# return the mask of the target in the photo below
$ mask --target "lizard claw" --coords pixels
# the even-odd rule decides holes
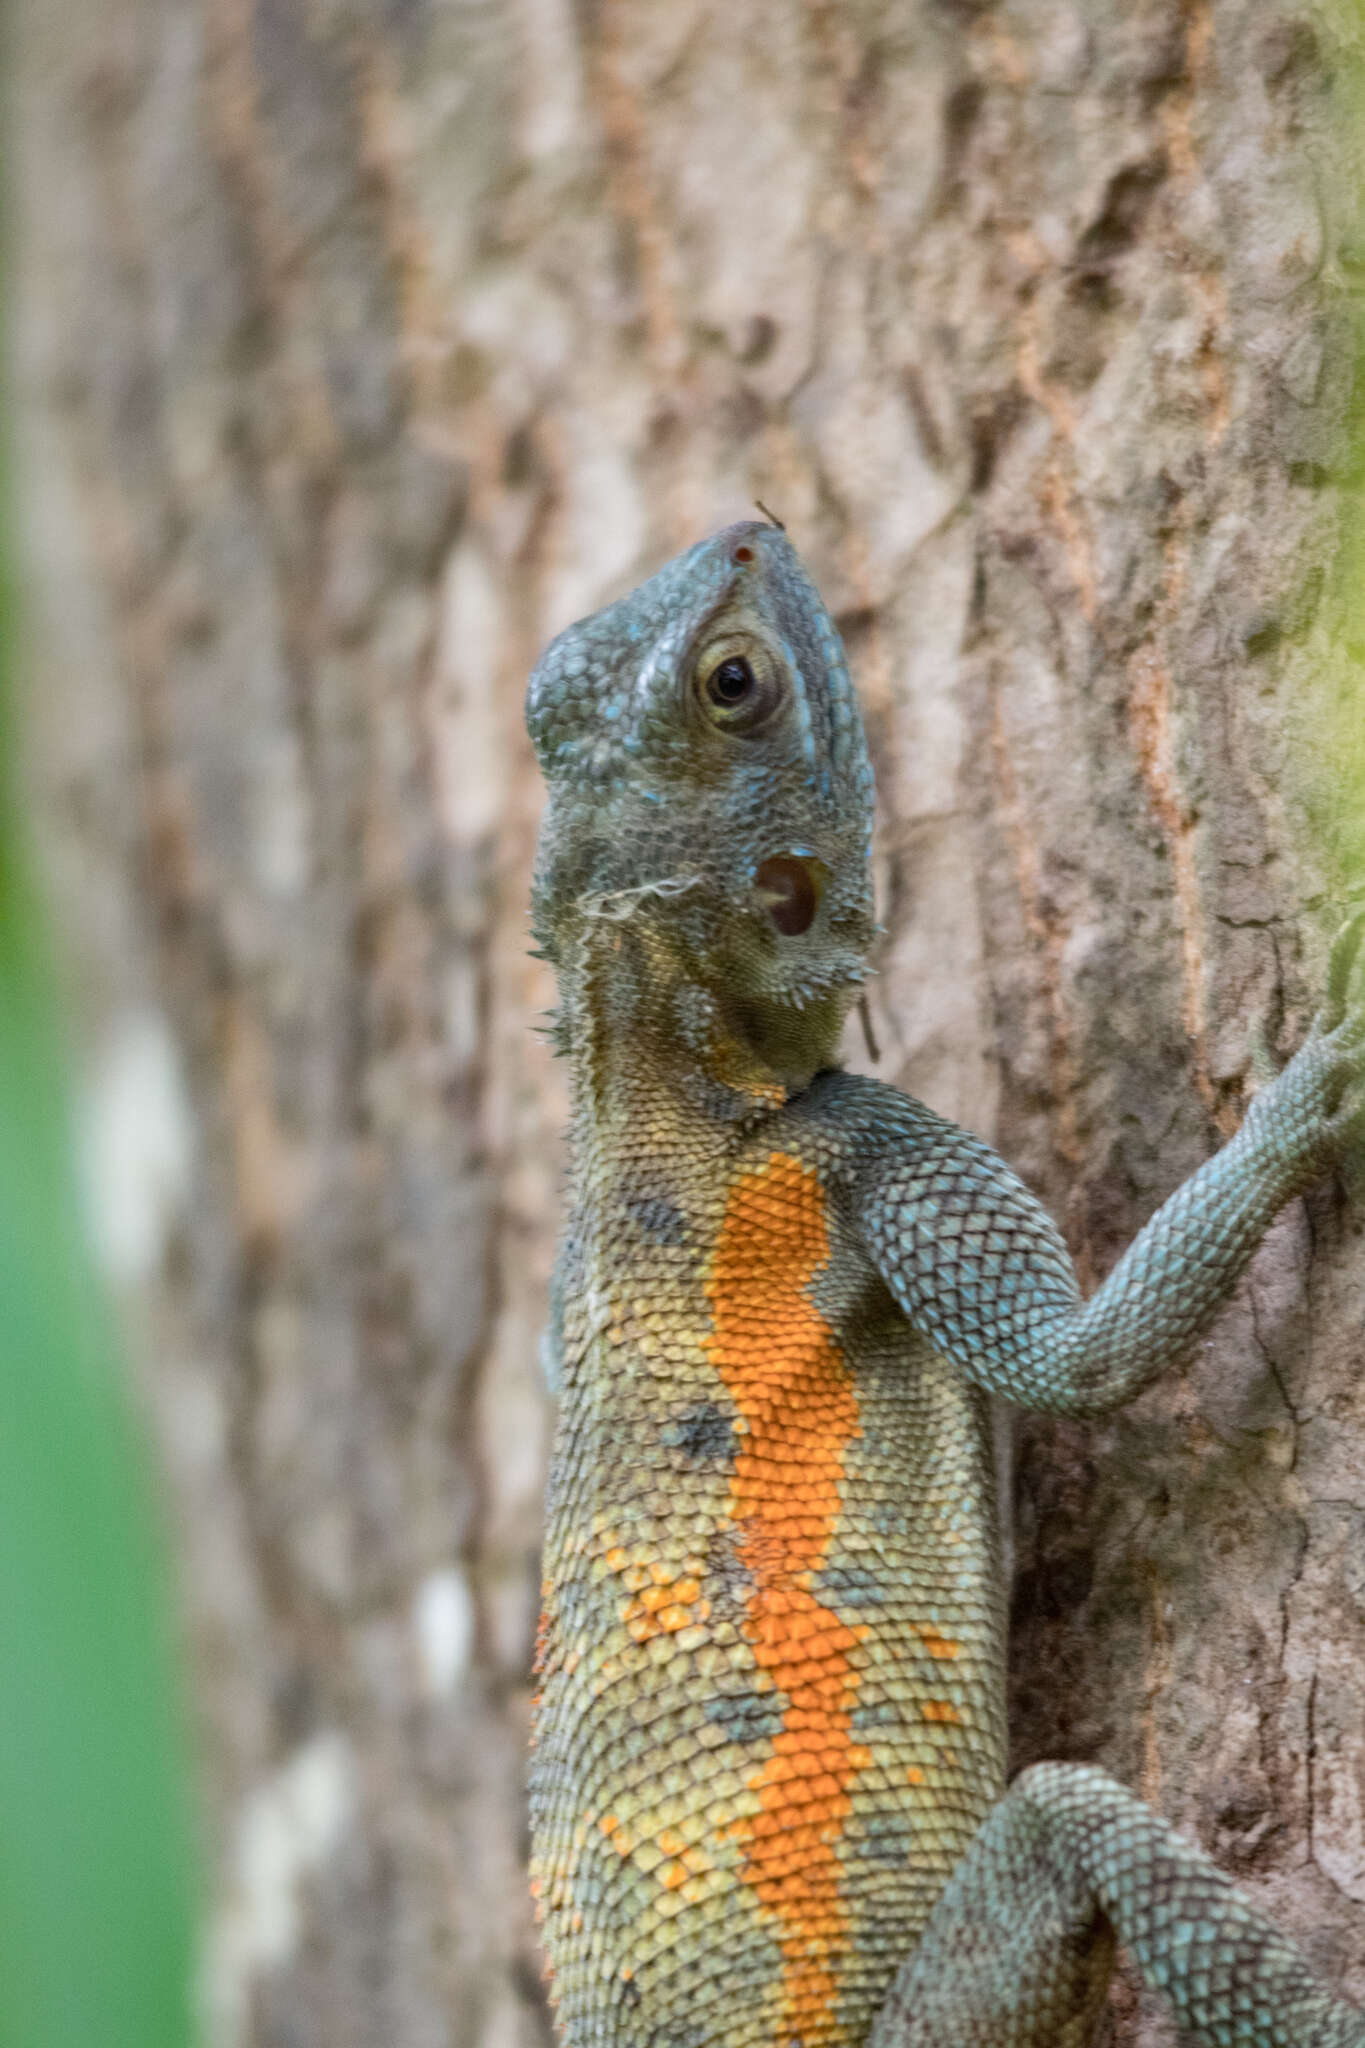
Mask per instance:
[[[1341,927],[1331,947],[1325,999],[1301,1047],[1274,1081],[1256,1094],[1247,1118],[1270,1137],[1273,1149],[1282,1162],[1292,1162],[1299,1189],[1359,1146],[1365,1133],[1365,1000],[1359,986],[1359,964],[1365,941],[1365,907],[1360,907]]]
[[[1341,928],[1333,942],[1330,959],[1325,1010],[1322,1023],[1327,1030],[1335,1029],[1345,1017],[1352,974],[1365,936],[1365,908],[1355,912]]]

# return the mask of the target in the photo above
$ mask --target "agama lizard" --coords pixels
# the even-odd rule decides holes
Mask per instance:
[[[558,1039],[573,1067],[571,1210],[554,1283],[550,1352],[562,1394],[549,1494],[532,1786],[533,1878],[567,2048],[1064,2048],[1090,2039],[1118,1940],[1198,2041],[1230,2048],[1365,2045],[1365,2016],[1322,1989],[1297,1951],[1209,1860],[1100,1770],[1040,1764],[1005,1786],[1005,1598],[987,1434],[987,1395],[1060,1414],[1097,1415],[1130,1397],[1207,1328],[1279,1208],[1326,1170],[1365,1124],[1365,1005],[1348,998],[1361,923],[1337,942],[1325,1013],[1230,1141],[1165,1203],[1089,1301],[1046,1211],[988,1145],[891,1087],[838,1070],[835,1047],[874,936],[869,860],[873,784],[859,712],[834,624],[782,532],[751,522],[720,532],[552,643],[531,678],[527,720],[550,789],[534,882],[534,933],[559,975]]]

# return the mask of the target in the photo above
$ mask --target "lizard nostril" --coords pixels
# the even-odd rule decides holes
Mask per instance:
[[[785,936],[799,936],[809,929],[818,911],[820,891],[812,864],[793,855],[775,855],[762,862],[755,875],[755,889],[759,900],[779,933]]]

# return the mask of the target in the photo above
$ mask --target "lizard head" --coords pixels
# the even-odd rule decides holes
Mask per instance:
[[[560,633],[542,657],[528,687],[527,722],[549,790],[533,886],[533,932],[564,981],[597,931],[648,933],[654,972],[661,957],[676,986],[700,991],[724,1013],[724,1029],[785,1077],[809,1074],[830,1058],[874,932],[869,867],[872,779],[861,720],[836,628],[783,531],[754,521],[729,527],[680,556],[627,596]]]

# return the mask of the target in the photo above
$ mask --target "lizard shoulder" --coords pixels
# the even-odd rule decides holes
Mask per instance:
[[[935,1159],[978,1160],[1007,1174],[1010,1170],[986,1142],[886,1081],[830,1068],[818,1074],[808,1088],[788,1101],[780,1123],[795,1148],[827,1164],[831,1188],[851,1194],[865,1178],[881,1171],[914,1172],[917,1167],[928,1168]]]
[[[1053,1221],[1032,1191],[986,1140],[883,1081],[831,1069],[788,1105],[785,1120],[794,1150],[811,1160],[850,1229],[903,1300],[907,1254],[915,1247],[914,1264],[937,1273],[957,1258],[961,1239],[998,1238],[1029,1259],[1032,1269],[1070,1299],[1075,1285],[1069,1255]]]

